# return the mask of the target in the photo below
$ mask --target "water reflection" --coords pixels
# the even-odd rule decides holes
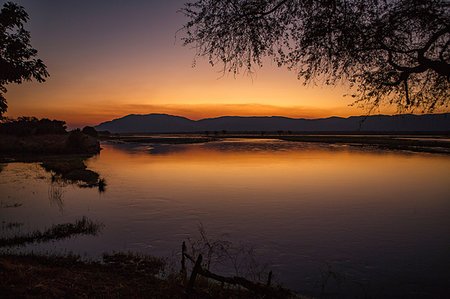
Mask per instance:
[[[58,208],[61,214],[64,212],[64,205],[63,198],[65,183],[57,181],[52,179],[49,185],[48,192],[48,196],[50,203],[50,205],[56,205]]]
[[[100,178],[98,173],[87,168],[85,164],[86,158],[74,158],[72,157],[66,158],[62,156],[54,160],[46,160],[40,164],[42,168],[51,174],[51,190],[49,190],[49,197],[60,196],[59,194],[51,194],[59,191],[54,187],[58,185],[63,186],[68,184],[72,184],[82,188],[90,188],[97,187],[99,192],[102,193],[106,191],[106,182],[104,178]]]
[[[450,160],[448,156],[362,149],[355,147],[263,140],[230,140],[226,142],[168,146],[148,144],[103,144],[103,153],[86,161],[87,168],[98,173],[108,182],[108,190],[100,200],[95,190],[66,187],[63,192],[64,212],[48,206],[48,181],[35,179],[36,174],[23,177],[28,173],[48,174],[23,164],[7,164],[0,179],[0,199],[24,200],[24,207],[6,215],[5,221],[26,221],[25,227],[42,227],[53,222],[64,223],[85,215],[106,224],[102,234],[96,238],[68,240],[53,246],[40,245],[39,250],[69,250],[95,257],[106,251],[133,251],[165,256],[178,249],[182,241],[198,236],[198,223],[203,223],[210,239],[251,244],[261,264],[266,264],[285,285],[306,294],[318,296],[323,288],[327,294],[352,293],[358,298],[370,293],[371,297],[399,296],[413,292],[424,294],[447,288],[449,256],[450,214],[449,190]]]

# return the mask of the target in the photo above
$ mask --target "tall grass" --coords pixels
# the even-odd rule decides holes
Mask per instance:
[[[78,235],[97,235],[103,225],[94,222],[86,217],[83,217],[74,223],[69,223],[53,225],[48,229],[43,232],[37,230],[33,232],[26,234],[9,237],[4,237],[0,238],[0,247],[4,247],[23,246],[30,243],[38,243],[64,239],[72,237]]]

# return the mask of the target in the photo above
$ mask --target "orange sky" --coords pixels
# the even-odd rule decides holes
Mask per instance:
[[[8,85],[7,99],[9,107],[6,117],[15,117],[25,115],[65,120],[70,128],[96,124],[129,114],[165,113],[183,116],[194,119],[227,115],[256,116],[271,116],[276,115],[301,118],[360,115],[366,111],[349,106],[352,101],[350,97],[342,97],[348,92],[344,87],[302,86],[294,73],[277,67],[268,61],[251,76],[244,74],[235,76],[222,74],[219,67],[212,67],[203,59],[198,59],[196,67],[192,67],[194,50],[181,45],[180,39],[175,37],[176,32],[186,20],[176,10],[183,6],[184,0],[162,1],[127,1],[127,5],[118,0],[106,1],[100,0],[91,5],[86,2],[70,0],[61,3],[49,0],[34,1],[30,0],[19,0],[31,17],[26,27],[31,33],[33,46],[38,50],[39,56],[46,64],[51,76],[45,83],[27,82],[20,85]],[[384,113],[396,111],[378,111]]]

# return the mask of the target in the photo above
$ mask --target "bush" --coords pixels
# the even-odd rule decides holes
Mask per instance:
[[[66,130],[65,121],[51,120],[44,118],[39,120],[35,117],[20,117],[16,119],[11,119],[4,121],[0,123],[0,134],[8,135],[21,136],[41,135],[58,134],[63,134],[67,133]]]
[[[96,138],[90,136],[83,133],[78,129],[71,131],[66,143],[66,151],[70,153],[87,153],[94,154],[100,152],[100,147],[99,143]]]
[[[82,130],[82,134],[83,133],[90,136],[97,138],[98,137],[98,133],[95,129],[95,128],[89,126],[85,126]]]

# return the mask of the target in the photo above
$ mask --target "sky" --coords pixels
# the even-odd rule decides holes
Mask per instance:
[[[236,76],[222,73],[220,66],[211,67],[206,59],[198,58],[193,68],[195,49],[182,45],[182,33],[177,32],[188,20],[178,11],[187,0],[162,0],[158,1],[140,0],[14,0],[23,6],[31,18],[25,28],[30,31],[32,46],[38,50],[38,56],[47,65],[50,76],[45,83],[27,82],[19,85],[9,84],[6,96],[9,106],[6,117],[32,116],[63,120],[72,128],[93,125],[129,114],[165,113],[197,119],[227,115],[254,116],[284,116],[298,118],[317,118],[335,116],[361,115],[367,112],[351,105],[353,98],[342,96],[349,92],[345,86],[303,86],[294,72],[278,67],[269,60],[252,74],[242,73]],[[7,1],[0,1],[2,6]]]

